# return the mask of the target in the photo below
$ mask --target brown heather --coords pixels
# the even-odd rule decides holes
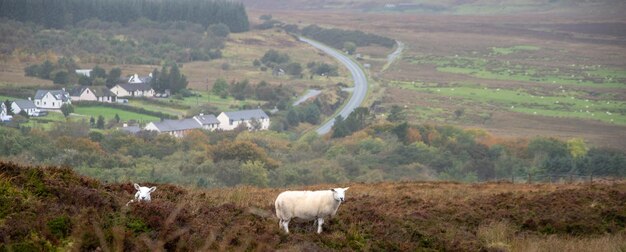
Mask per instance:
[[[151,203],[124,204],[134,196],[132,183],[116,184],[104,184],[93,179],[77,175],[70,168],[21,166],[12,163],[0,162],[0,251],[35,251],[58,250],[83,251],[232,251],[326,251],[333,250],[354,251],[570,251],[626,251],[626,181],[589,184],[521,184],[499,183],[469,184],[446,182],[390,182],[371,184],[355,183],[347,185],[319,185],[294,188],[266,189],[242,187],[207,190],[187,188],[172,185],[143,183],[147,186],[158,186]],[[291,225],[291,234],[287,235],[280,231],[274,215],[273,200],[280,191],[288,189],[325,189],[338,186],[350,186],[346,201],[339,209],[337,217],[326,222],[324,233],[315,235],[313,222],[296,222]]]

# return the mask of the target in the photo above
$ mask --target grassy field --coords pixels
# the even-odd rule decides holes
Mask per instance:
[[[384,62],[380,56],[370,59],[366,52],[363,62],[372,63],[371,75],[381,86],[382,96],[373,101],[386,109],[395,104],[407,108],[409,120],[415,123],[451,124],[463,127],[482,128],[494,134],[504,136],[533,137],[539,135],[563,138],[582,137],[592,145],[626,149],[622,135],[626,129],[624,105],[626,98],[626,65],[623,60],[626,56],[623,41],[626,31],[612,24],[625,22],[622,16],[582,14],[583,6],[577,6],[578,12],[548,10],[541,13],[522,11],[515,15],[501,15],[486,9],[478,11],[489,15],[421,15],[410,12],[361,13],[355,12],[312,12],[290,9],[273,12],[274,18],[293,23],[315,24],[346,29],[357,29],[387,36],[403,42],[406,46],[401,58],[384,71],[379,71]],[[475,1],[470,3],[441,2],[440,5],[456,5],[456,10],[486,7],[490,1]],[[505,12],[529,4],[526,1],[498,5]]]
[[[90,250],[100,247],[104,250],[176,250],[213,251],[217,250],[358,251],[382,250],[417,251],[618,251],[626,249],[625,223],[626,185],[623,181],[605,181],[550,184],[528,184],[494,183],[468,184],[445,182],[404,182],[367,184],[315,185],[288,189],[316,190],[349,186],[345,201],[339,208],[335,217],[326,220],[322,234],[314,234],[312,222],[291,220],[289,236],[279,229],[274,214],[273,202],[276,196],[287,188],[264,188],[242,187],[207,190],[181,187],[167,184],[140,183],[145,186],[157,186],[150,203],[135,203],[125,206],[135,192],[131,183],[109,184],[76,175],[71,169],[29,167],[0,162],[1,215],[0,232],[8,236],[0,236],[0,249],[29,248],[33,250],[51,249],[68,250]]]
[[[504,89],[483,87],[476,85],[471,86],[469,85],[453,87],[437,87],[408,83],[394,83],[399,87],[420,92],[425,92],[442,96],[477,102],[503,110],[508,110],[535,115],[543,115],[559,117],[570,117],[597,120],[600,120],[605,122],[626,125],[626,102],[615,100],[596,100],[582,99],[578,97],[579,93],[573,92],[566,92],[562,89],[563,92],[556,92],[550,95],[534,95],[530,92],[522,89],[514,90],[508,90]],[[416,113],[422,113],[420,110]]]
[[[160,118],[143,114],[131,112],[119,109],[105,107],[87,106],[76,106],[74,113],[84,117],[88,119],[93,116],[97,120],[98,116],[103,116],[106,122],[114,118],[116,114],[120,117],[121,121],[136,120],[134,121],[142,122],[159,121]]]

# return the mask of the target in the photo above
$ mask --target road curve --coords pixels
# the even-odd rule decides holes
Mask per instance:
[[[305,42],[323,51],[338,60],[345,66],[347,67],[351,74],[354,82],[354,90],[349,100],[341,110],[339,113],[344,119],[348,117],[350,113],[362,104],[366,96],[368,87],[366,75],[356,62],[343,54],[323,44],[316,41],[301,37],[299,37],[300,41]],[[330,131],[334,123],[335,118],[330,118],[315,131],[320,135],[324,135]]]

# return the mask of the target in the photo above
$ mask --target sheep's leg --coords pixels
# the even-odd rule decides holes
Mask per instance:
[[[282,223],[286,233],[289,233],[288,225],[290,221],[290,219],[286,219],[288,220],[282,220]]]
[[[319,235],[322,231],[322,226],[324,222],[324,219],[322,218],[318,218],[317,220],[318,226],[317,234],[318,233]]]

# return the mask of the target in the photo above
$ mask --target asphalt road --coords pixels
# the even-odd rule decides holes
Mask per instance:
[[[323,51],[329,55],[335,58],[345,66],[350,72],[352,76],[354,84],[354,89],[352,95],[349,100],[340,111],[339,113],[344,119],[348,117],[350,113],[360,106],[366,97],[368,85],[366,76],[362,69],[358,65],[358,64],[348,57],[325,45],[307,38],[299,37],[300,40],[309,44]],[[316,131],[319,135],[323,135],[331,131],[335,118],[331,118],[320,126]]]

